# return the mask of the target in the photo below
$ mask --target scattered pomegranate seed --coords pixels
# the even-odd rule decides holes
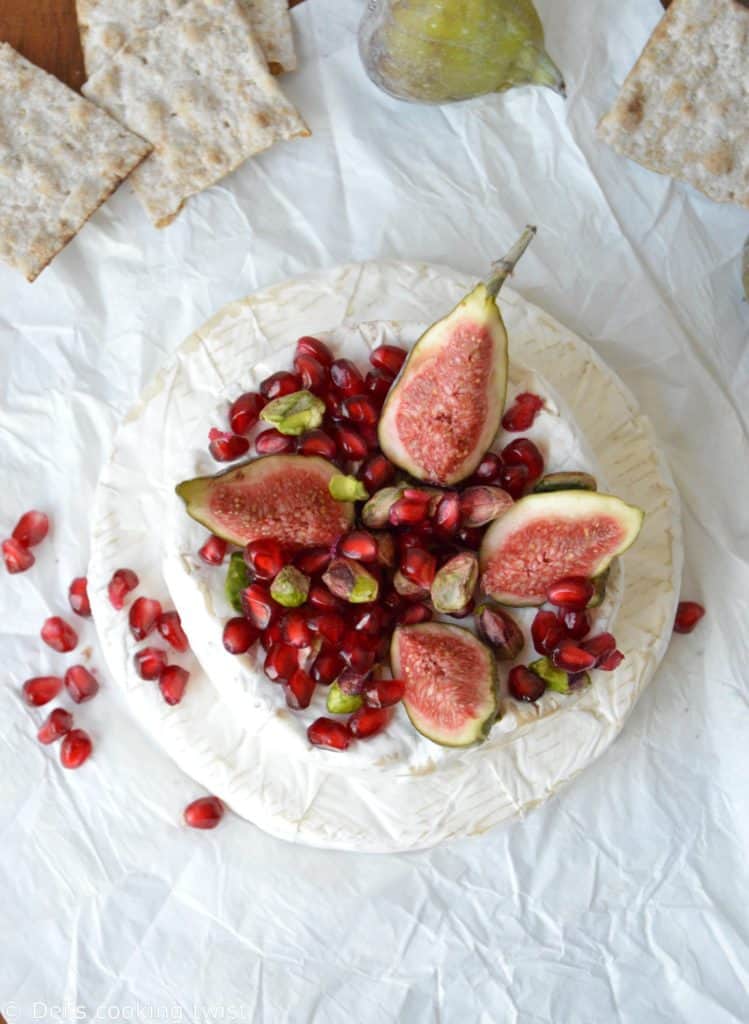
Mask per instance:
[[[320,456],[327,459],[334,459],[337,454],[337,446],[335,441],[326,432],[321,429],[313,429],[302,435],[299,439],[297,450],[298,453],[305,456]]]
[[[687,634],[692,632],[705,613],[704,607],[697,602],[687,601],[679,603],[677,610],[673,631],[680,634]]]
[[[327,418],[326,426],[330,425],[330,421],[337,421],[343,418],[343,401],[340,395],[336,392],[331,390],[327,392],[321,397],[326,406]]]
[[[60,753],[60,759],[64,768],[73,770],[79,768],[89,757],[93,748],[92,742],[88,734],[83,729],[71,729],[63,738]]]
[[[371,534],[365,531],[354,531],[343,536],[339,542],[338,551],[343,556],[367,563],[378,561],[378,548],[376,540]]]
[[[347,458],[353,461],[361,461],[366,457],[369,450],[367,443],[360,432],[350,427],[341,425],[336,428],[335,437],[338,448]]]
[[[355,364],[350,359],[340,358],[333,361],[330,367],[331,378],[336,388],[345,398],[364,393],[366,389],[362,376]]]
[[[593,595],[595,587],[591,580],[581,576],[568,576],[554,582],[547,590],[547,598],[553,605],[573,611],[581,611],[585,609]]]
[[[398,623],[404,625],[411,625],[429,621],[433,618],[433,613],[430,607],[422,603],[414,603],[404,608],[397,616]]]
[[[487,452],[484,456],[474,473],[474,477],[482,483],[490,483],[496,480],[502,468],[502,460],[495,452]]]
[[[121,610],[124,606],[125,599],[128,593],[135,589],[139,583],[139,579],[136,573],[129,569],[117,569],[113,575],[108,585],[108,594],[110,602],[115,610]]]
[[[43,641],[54,650],[64,654],[73,650],[78,642],[78,636],[74,629],[59,616],[49,617],[44,623],[40,634]]]
[[[522,464],[514,465],[503,465],[500,470],[499,476],[497,481],[500,487],[507,491],[513,499],[517,500],[522,497],[526,486],[528,482],[528,471],[526,466]]]
[[[509,443],[502,451],[501,455],[504,465],[524,465],[528,472],[528,483],[534,483],[543,473],[545,465],[543,455],[535,444],[527,438],[519,438]]]
[[[325,617],[326,612],[319,616],[310,618],[309,623],[305,613],[299,609],[292,609],[286,613],[280,622],[282,638],[285,643],[295,648],[305,648],[311,645],[313,638],[313,629],[319,628],[312,623]]]
[[[379,450],[379,439],[376,424],[358,423],[357,426],[362,438],[366,444],[368,452],[372,453]]]
[[[345,667],[339,675],[336,681],[343,693],[350,695],[360,695],[363,691],[365,686],[369,680],[370,672],[369,670],[361,672],[349,667]]]
[[[525,666],[519,665],[511,669],[508,678],[509,692],[515,699],[528,702],[535,702],[543,695],[546,689],[546,683],[542,678]]]
[[[385,370],[394,377],[398,374],[407,355],[405,350],[397,346],[389,345],[385,344],[378,347],[370,353],[370,363],[378,369]]]
[[[360,424],[374,425],[377,423],[379,416],[378,408],[371,398],[365,395],[357,395],[344,400],[344,412],[347,418],[353,422]]]
[[[28,549],[15,539],[11,538],[2,542],[2,552],[6,568],[9,573],[14,574],[20,573],[28,570],[35,562],[35,557]]]
[[[368,684],[365,688],[363,694],[365,703],[370,707],[381,708],[387,707],[397,704],[402,698],[405,692],[406,686],[405,682],[395,679],[391,680],[381,680]]]
[[[215,828],[222,819],[224,812],[224,807],[221,801],[214,795],[197,799],[184,808],[183,817],[185,824],[192,828],[207,830]]]
[[[140,641],[146,638],[154,628],[162,612],[162,607],[159,601],[145,597],[138,597],[129,610],[129,623],[132,634],[136,641]]]
[[[385,456],[379,452],[368,457],[359,470],[357,474],[358,479],[363,483],[370,495],[390,484],[395,474],[394,467]]]
[[[22,691],[25,702],[31,706],[42,706],[57,697],[62,689],[63,683],[62,678],[51,676],[29,678],[22,686]]]
[[[231,404],[229,411],[229,421],[233,435],[246,435],[254,428],[258,421],[260,413],[266,404],[266,400],[261,394],[249,392],[241,395]]]
[[[322,611],[311,617],[309,621],[309,626],[320,634],[321,637],[336,648],[341,643],[346,633],[346,621],[342,615],[333,611]]]
[[[258,638],[259,632],[255,626],[242,616],[238,616],[228,620],[224,627],[222,640],[224,648],[231,654],[237,655],[246,653]]]
[[[347,665],[358,674],[364,674],[369,673],[374,665],[375,659],[375,652],[368,647],[365,635],[354,630],[350,630],[346,633],[340,649],[341,656]]]
[[[397,526],[413,526],[419,524],[425,520],[428,512],[428,505],[421,501],[404,497],[396,500],[390,508],[389,513],[389,520],[392,525]]]
[[[340,610],[345,608],[345,603],[330,592],[324,584],[320,583],[313,583],[310,588],[308,595],[308,603],[314,607],[321,610]]]
[[[302,387],[316,394],[327,391],[330,385],[330,378],[327,368],[313,356],[306,353],[298,353],[294,359],[294,367],[300,379]]]
[[[323,685],[330,685],[339,675],[343,669],[343,662],[339,655],[335,650],[323,648],[313,664],[311,672],[312,676],[317,683]]]
[[[213,428],[209,432],[209,450],[213,458],[217,461],[232,461],[249,452],[250,443],[247,438]]]
[[[620,650],[616,649],[601,659],[596,668],[602,671],[613,671],[619,666],[624,659],[624,655]]]
[[[502,419],[502,425],[505,430],[512,432],[517,432],[529,429],[532,425],[538,412],[543,408],[543,400],[531,393],[527,392],[518,395],[513,405],[505,413]]]
[[[393,376],[380,370],[374,370],[367,373],[365,379],[365,385],[368,393],[374,402],[378,409],[381,408],[390,389],[393,380]]]
[[[39,728],[37,735],[38,740],[43,744],[50,744],[70,732],[73,726],[73,714],[62,708],[57,708],[52,711]]]
[[[308,707],[311,701],[316,685],[314,679],[301,668],[295,671],[284,687],[284,692],[287,705],[293,709],[298,710]]]
[[[189,672],[180,666],[174,665],[167,665],[162,672],[159,681],[159,687],[166,703],[172,706],[177,705],[182,700],[189,678]]]
[[[253,583],[242,591],[240,597],[244,613],[258,629],[264,630],[274,621],[280,617],[282,607],[276,603],[270,595],[268,587],[262,583]]]
[[[227,541],[214,535],[210,535],[199,550],[198,554],[201,560],[211,565],[222,565],[227,549]]]
[[[555,666],[568,672],[575,673],[584,672],[594,667],[596,663],[597,657],[570,639],[564,639],[552,653],[552,660]]]
[[[347,724],[324,717],[319,717],[307,728],[307,736],[311,744],[334,750],[346,750],[350,744],[352,737]]]
[[[165,651],[161,649],[152,647],[146,647],[134,653],[134,662],[136,670],[141,678],[145,680],[151,680],[158,679],[167,664],[167,655]]]
[[[583,610],[574,611],[561,608],[559,612],[559,618],[563,625],[568,636],[574,640],[580,640],[587,636],[591,628],[588,614]]]
[[[68,592],[69,601],[72,611],[82,617],[91,617],[91,609],[87,591],[87,579],[84,577],[78,577],[71,582]]]
[[[297,649],[285,643],[276,643],[268,650],[264,663],[264,673],[272,682],[288,682],[299,666],[299,659]]]
[[[463,526],[458,530],[457,539],[460,544],[473,550],[478,550],[481,545],[484,532],[482,528],[476,527]]]
[[[171,610],[161,614],[157,621],[157,627],[158,631],[175,651],[182,653],[186,652],[189,648],[189,641],[182,627],[180,617],[177,611]]]
[[[330,549],[326,548],[312,548],[302,552],[296,556],[293,564],[308,576],[313,576],[324,571],[332,557]]]
[[[64,677],[64,685],[72,700],[78,704],[91,700],[99,691],[99,683],[90,671],[82,665],[75,665],[68,668]]]
[[[566,629],[554,612],[541,610],[535,616],[531,626],[531,636],[535,650],[540,654],[547,656],[567,637]]]
[[[437,561],[435,556],[422,548],[412,547],[405,551],[401,559],[400,565],[401,571],[406,578],[427,591],[431,586],[437,569]]]
[[[49,520],[46,514],[35,510],[32,510],[23,514],[16,525],[12,533],[12,538],[27,549],[38,544],[45,539],[49,530]]]
[[[434,516],[434,521],[440,532],[443,536],[452,536],[457,530],[460,524],[461,514],[461,506],[460,497],[457,492],[447,492],[440,500]]]
[[[282,625],[280,619],[276,619],[270,623],[268,627],[260,633],[260,644],[266,652],[275,644],[283,642],[283,636]]]
[[[296,354],[307,354],[312,356],[325,367],[329,367],[333,361],[333,356],[330,350],[326,344],[315,337],[309,336],[304,336],[298,339],[296,349]]]
[[[392,717],[392,710],[388,707],[372,707],[366,706],[361,708],[348,719],[348,727],[352,735],[357,738],[368,738],[375,735],[384,730]]]
[[[270,428],[259,433],[255,439],[255,443],[256,451],[261,455],[266,455],[288,453],[294,450],[296,443],[296,438],[288,435],[284,435],[274,428]]]
[[[389,614],[379,605],[365,606],[355,612],[352,621],[354,630],[370,636],[380,637],[386,627]]]
[[[262,395],[269,401],[295,392],[302,388],[301,380],[298,375],[285,371],[278,371],[262,381],[259,389]]]
[[[269,538],[260,538],[251,542],[245,547],[244,560],[254,574],[256,578],[265,581],[273,580],[285,565],[286,561],[282,545],[276,540]]]
[[[590,654],[595,660],[594,667],[598,667],[602,661],[616,649],[616,639],[610,632],[604,632],[588,639],[580,644],[583,650]]]

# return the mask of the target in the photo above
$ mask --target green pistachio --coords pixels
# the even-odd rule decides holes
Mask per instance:
[[[272,598],[278,603],[285,607],[298,607],[306,601],[309,591],[310,581],[308,577],[294,566],[286,565],[277,575],[271,584],[270,591]]]
[[[363,523],[370,528],[382,528],[388,523],[388,518],[391,506],[403,495],[404,487],[395,486],[380,489],[370,498],[364,506],[361,513]]]
[[[311,429],[318,427],[322,422],[325,410],[324,402],[307,390],[301,390],[291,394],[285,395],[271,401],[263,409],[260,414],[260,418],[273,425],[280,433],[297,436]]]
[[[329,712],[335,714],[348,714],[357,711],[363,704],[363,699],[361,695],[351,695],[344,693],[336,680],[332,685],[328,691],[326,706]]]
[[[449,559],[435,575],[431,588],[431,599],[435,609],[445,614],[460,611],[470,602],[476,587],[479,570],[477,556],[471,552],[463,552]]]
[[[329,492],[336,501],[346,502],[359,501],[361,500],[366,501],[369,497],[369,493],[361,482],[355,476],[338,474],[329,479]]]
[[[365,603],[376,600],[379,588],[377,580],[362,566],[357,562],[344,557],[337,557],[330,562],[323,576],[323,580],[330,592],[336,596],[351,603]]]

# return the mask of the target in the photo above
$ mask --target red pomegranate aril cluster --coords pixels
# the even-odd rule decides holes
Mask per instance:
[[[395,477],[395,468],[384,455],[378,453],[368,457],[359,469],[357,474],[358,478],[364,485],[370,495],[390,484]]]
[[[362,375],[354,362],[345,358],[336,358],[330,366],[330,374],[333,384],[342,395],[344,399],[363,394],[367,391]]]
[[[348,729],[355,738],[368,738],[382,732],[389,723],[392,717],[392,708],[386,707],[364,706],[354,713],[348,721]]]
[[[380,370],[374,370],[367,373],[365,379],[365,385],[367,392],[379,410],[382,407],[391,387],[394,378],[389,374]]]
[[[331,549],[326,548],[309,548],[295,556],[294,563],[302,572],[311,577],[323,573],[332,557]]]
[[[354,531],[341,537],[338,546],[339,555],[366,563],[376,562],[378,558],[378,547],[376,539],[369,533],[365,531]]]
[[[325,393],[330,385],[330,380],[326,366],[309,353],[297,353],[294,359],[294,367],[301,383],[301,387],[315,394]]]
[[[335,431],[335,436],[337,445],[343,455],[349,459],[357,462],[363,460],[367,455],[369,450],[369,446],[361,431],[345,425],[339,425]]]
[[[317,338],[310,336],[304,336],[298,339],[296,347],[296,355],[308,355],[314,358],[325,367],[328,369],[333,361],[333,356],[326,344]]]
[[[257,393],[247,393],[240,395],[231,405],[229,411],[229,422],[234,435],[246,435],[255,427],[259,420],[260,413],[267,403],[265,397]]]
[[[333,683],[339,676],[343,670],[344,666],[341,657],[335,650],[323,648],[314,662],[310,673],[317,684],[327,686]]]
[[[240,596],[244,613],[259,630],[265,630],[280,616],[281,608],[271,597],[269,588],[264,583],[253,583],[242,591]]]
[[[2,541],[2,552],[4,561],[7,571],[11,574],[16,574],[27,571],[35,564],[35,556],[17,540],[11,538]]]
[[[437,564],[436,556],[420,547],[410,547],[403,553],[400,564],[401,571],[406,578],[425,590],[429,590],[436,574]]]
[[[527,472],[527,484],[533,484],[542,476],[544,469],[544,458],[537,446],[527,438],[519,438],[509,443],[501,452],[501,459],[504,467],[511,467],[524,466]]]
[[[69,603],[72,611],[76,614],[82,617],[91,617],[91,609],[87,589],[87,580],[84,576],[73,579],[69,587],[68,594]]]
[[[547,597],[550,603],[558,607],[573,611],[581,611],[586,608],[594,593],[594,586],[591,580],[581,576],[568,576],[557,581],[548,588]]]
[[[522,464],[514,465],[502,465],[498,479],[499,486],[508,492],[513,499],[518,500],[523,496],[529,481],[529,474],[526,466]]]
[[[298,668],[284,684],[284,692],[287,705],[293,709],[300,710],[307,708],[313,696],[316,684],[313,678],[303,669]]]
[[[353,737],[346,723],[324,717],[320,717],[310,724],[307,730],[308,739],[311,744],[333,750],[346,750],[349,746]]]
[[[510,694],[517,700],[527,702],[534,702],[540,699],[546,689],[546,682],[534,672],[525,666],[517,665],[510,670],[508,678],[508,686]]]
[[[299,667],[299,656],[296,648],[288,644],[281,642],[273,645],[267,652],[264,664],[264,673],[272,682],[287,682]]]
[[[286,557],[282,546],[278,541],[268,538],[260,538],[247,544],[244,550],[244,560],[257,580],[272,581],[283,568],[286,563]]]
[[[332,611],[328,611],[312,615],[305,623],[306,629],[316,631],[323,640],[335,647],[339,647],[347,631],[346,621],[342,614]],[[297,646],[308,646],[309,640],[307,644],[300,644]]]
[[[249,452],[250,441],[245,437],[213,428],[209,432],[209,451],[215,460],[224,462],[235,460]]]
[[[518,432],[530,429],[538,412],[543,408],[543,400],[534,394],[527,392],[518,395],[513,404],[504,414],[502,420],[502,427],[509,432]]]
[[[406,686],[405,681],[394,679],[389,680],[381,680],[367,684],[364,689],[363,694],[364,701],[367,706],[375,708],[381,708],[390,707],[400,702],[405,694]]]
[[[228,620],[224,627],[223,636],[223,646],[230,654],[237,655],[246,653],[256,641],[259,634],[257,628],[242,615]]]

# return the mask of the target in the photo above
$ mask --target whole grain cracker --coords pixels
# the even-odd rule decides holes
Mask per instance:
[[[28,62],[8,44],[0,44],[0,258],[25,274],[32,282],[124,179],[148,154],[152,147],[48,73]]]
[[[271,75],[238,0],[189,0],[174,16],[153,29],[137,33],[114,57],[110,65],[100,70],[85,84],[83,92],[132,130],[150,140],[155,150],[132,177],[134,188],[156,227],[166,227],[177,215],[188,198],[220,180],[252,156],[279,141],[309,134],[308,128]]]
[[[749,207],[749,8],[739,0],[673,0],[623,85],[615,103],[598,125],[598,135],[618,152],[651,169],[687,182],[718,202],[735,202]]]
[[[105,65],[129,38],[139,31],[152,28],[179,10],[188,0],[76,0],[77,13],[87,74],[91,75],[99,68]],[[273,74],[294,70],[297,63],[287,0],[239,0],[249,15],[251,27]]]

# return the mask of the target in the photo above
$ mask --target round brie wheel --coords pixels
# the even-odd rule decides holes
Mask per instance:
[[[264,678],[257,653],[233,658],[221,646],[222,623],[231,614],[223,596],[224,568],[205,567],[195,555],[207,532],[188,518],[173,489],[181,479],[222,470],[207,454],[207,429],[224,424],[229,402],[276,370],[290,367],[297,336],[319,333],[338,352],[364,364],[368,349],[384,341],[411,346],[425,326],[444,315],[475,282],[464,275],[422,263],[367,263],[340,267],[274,286],[226,307],[183,343],[169,368],[163,371],[123,423],[97,488],[88,579],[93,614],[112,676],[125,689],[135,714],[183,769],[242,816],[274,835],[316,846],[361,851],[394,851],[424,848],[453,837],[478,834],[539,804],[600,755],[618,734],[640,693],[651,679],[669,641],[679,591],[682,557],[678,496],[651,429],[626,388],[582,340],[507,288],[500,302],[510,340],[510,392],[539,391],[547,405],[528,434],[544,450],[548,471],[583,469],[599,477],[599,487],[645,509],[645,523],[636,544],[623,557],[596,618],[595,630],[611,626],[626,660],[613,673],[595,672],[592,687],[570,697],[548,692],[536,706],[503,699],[503,715],[484,744],[458,750],[440,747],[415,732],[400,707],[387,732],[338,753],[309,745],[305,727],[324,710],[324,688],[304,713],[286,709],[281,689]],[[187,692],[179,706],[166,706],[156,684],[139,679],[131,661],[137,646],[128,629],[127,611],[112,610],[105,590],[113,572],[124,565],[137,571],[142,585],[130,597],[146,594],[178,608],[194,653],[170,658],[191,670]],[[518,435],[498,435],[496,448]],[[532,612],[520,612],[527,627]]]

